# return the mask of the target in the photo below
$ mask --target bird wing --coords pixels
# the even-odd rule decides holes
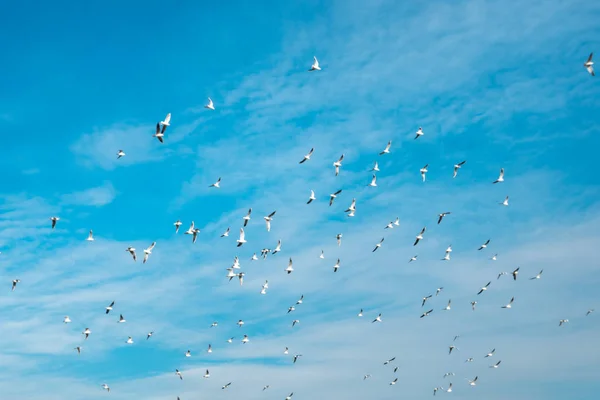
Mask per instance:
[[[157,242],[153,242],[147,249],[147,251],[150,251],[155,247],[156,243]]]
[[[240,241],[243,241],[245,238],[245,234],[243,228],[240,228]]]
[[[593,55],[593,51],[589,56],[586,63],[588,63],[592,61]]]
[[[171,113],[168,113],[164,120],[165,124],[169,124],[170,122],[171,117]]]

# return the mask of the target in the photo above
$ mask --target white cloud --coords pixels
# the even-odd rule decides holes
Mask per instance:
[[[62,196],[62,200],[63,204],[68,205],[93,206],[100,207],[111,203],[117,197],[117,192],[112,184],[108,180],[101,185],[81,191],[68,194]]]

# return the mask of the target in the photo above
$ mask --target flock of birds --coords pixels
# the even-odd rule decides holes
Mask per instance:
[[[226,269],[229,281],[238,277],[239,284],[243,285],[245,273],[240,270],[240,259],[235,255],[232,266]],[[156,124],[156,129],[153,135],[160,143],[164,143],[166,130],[171,124],[171,112],[164,119]],[[247,243],[244,229],[251,219],[252,209],[251,207],[243,218],[236,244],[240,247]],[[263,248],[259,255],[265,260],[269,254],[274,255],[281,251],[282,243],[280,239],[274,249]],[[192,221],[189,228],[183,233],[191,236],[194,244],[200,231]],[[153,241],[143,252],[143,264],[148,261],[157,243]],[[433,388],[433,396],[439,391],[451,393],[453,389],[453,383],[449,381],[447,386],[437,386]],[[374,162],[371,181],[367,186],[377,187],[376,173],[380,171],[378,162]],[[502,271],[497,275],[497,279],[509,274],[516,281],[521,267],[517,267],[511,272]],[[333,164],[335,176],[339,176],[344,158],[344,153]],[[263,218],[268,233],[271,229],[271,224],[276,214],[276,210]],[[590,75],[595,76],[591,52],[584,65]],[[348,217],[354,217],[356,209],[356,197],[345,211]],[[417,246],[423,239],[427,229],[424,227],[415,237],[413,246]],[[453,170],[453,178],[457,177],[459,170],[465,165],[466,159],[455,164]],[[311,148],[298,163],[303,164],[311,159],[315,149]],[[294,305],[289,307],[287,313],[295,312],[297,306],[303,303],[304,295],[301,295]],[[393,229],[401,225],[398,217],[389,223],[383,229]],[[486,292],[492,283],[491,279],[476,292],[477,297]],[[342,193],[341,189],[329,195],[329,206],[333,205],[337,197]],[[504,182],[505,170],[501,168],[497,179],[490,183],[496,184]],[[309,72],[322,70],[315,56]],[[130,246],[126,249],[135,263],[137,260],[136,249]],[[290,258],[284,272],[289,275],[294,271],[292,258]],[[441,223],[452,212],[443,212],[438,215],[437,224]],[[393,141],[389,141],[379,155],[389,154]],[[451,244],[445,251],[443,261],[450,260],[452,249]],[[419,170],[424,183],[428,169],[428,163]],[[478,375],[471,379],[465,378],[470,386],[477,386]],[[215,110],[213,100],[208,97],[208,102],[204,107],[209,110]],[[266,279],[259,293],[265,296],[269,287]],[[93,332],[87,326],[82,333],[85,341]],[[511,309],[515,299],[514,295],[507,304],[500,306],[504,309]],[[51,219],[51,229],[55,228],[60,218],[54,215]],[[415,140],[424,135],[424,130],[420,126],[415,133]],[[421,314],[419,318],[426,318],[435,311],[431,308]],[[422,297],[421,308],[425,306],[433,294]],[[543,269],[528,279],[537,280],[542,278]],[[316,200],[315,192],[311,190],[307,205]],[[179,233],[182,222],[178,220],[174,223],[175,233]],[[105,309],[105,314],[109,314],[115,306],[114,300]],[[21,280],[17,278],[12,281],[12,292],[16,289]],[[486,249],[490,242],[489,238],[477,249],[481,251]],[[180,380],[184,379],[182,372],[178,368],[173,372]],[[371,323],[382,323],[382,315],[380,312]],[[210,187],[220,189],[221,176]],[[341,262],[339,258],[333,267],[334,273],[339,270]],[[384,237],[374,247],[372,252],[376,251],[383,245]],[[500,360],[488,366],[493,369],[499,368],[501,364]],[[121,148],[117,153],[117,159],[123,158],[126,154]],[[294,354],[291,362],[296,363],[303,354]],[[393,357],[383,362],[383,366],[393,363],[397,357]],[[112,388],[106,383],[102,383],[101,387],[109,393]],[[495,347],[483,357],[490,358],[495,355]],[[240,343],[245,344],[251,340],[245,333]],[[450,344],[448,354],[450,355],[459,348]],[[86,241],[94,241],[93,231],[90,230]],[[559,319],[558,327],[568,323],[569,319]],[[336,235],[337,244],[341,247],[342,233]],[[456,374],[448,372],[443,375],[443,379],[450,378]],[[229,226],[220,237],[228,237],[230,233]],[[120,313],[118,323],[126,323],[125,317]],[[72,322],[69,316],[64,316],[63,323],[68,324]],[[443,311],[451,310],[451,299],[443,309]],[[408,263],[417,261],[418,256],[416,255],[408,259]],[[473,300],[470,304],[473,311],[476,309],[477,301]],[[501,205],[508,206],[509,196],[506,196]],[[146,334],[146,340],[150,339],[155,332],[151,331]],[[211,378],[210,372],[207,368],[203,378]],[[443,286],[436,289],[435,297],[442,292]],[[125,343],[134,344],[133,339],[130,335]],[[212,345],[208,344],[206,352],[212,354]],[[226,390],[233,382],[228,382],[221,387]],[[588,309],[584,316],[589,316],[595,309]],[[284,400],[291,400],[294,394],[292,391]],[[364,374],[363,380],[371,379],[371,374]],[[398,381],[397,376],[388,385],[395,385]],[[259,259],[255,252],[250,259],[254,261]],[[241,319],[236,324],[241,328],[245,323]],[[358,318],[363,317],[363,309],[359,309]],[[293,319],[292,327],[299,323],[299,319]],[[83,346],[73,348],[80,354]],[[184,357],[191,357],[191,351],[187,350]],[[464,362],[473,362],[475,358],[469,357]],[[495,261],[499,255],[495,254],[489,259]],[[216,321],[211,324],[211,328],[219,325]],[[230,337],[227,342],[232,343],[235,337]],[[265,385],[262,390],[270,389],[270,385]],[[324,259],[324,251],[321,251],[320,258]],[[287,346],[283,353],[290,354]],[[397,366],[393,369],[394,373],[398,370]],[[460,337],[455,335],[454,342]]]

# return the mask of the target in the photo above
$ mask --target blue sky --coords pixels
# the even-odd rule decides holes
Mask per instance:
[[[433,387],[453,385],[453,394],[462,399],[590,399],[600,389],[599,315],[584,316],[589,308],[600,309],[595,245],[600,241],[600,193],[594,156],[599,145],[598,81],[582,65],[591,51],[600,52],[600,6],[584,1],[502,1],[410,2],[352,1],[176,2],[170,7],[156,1],[44,4],[24,1],[4,8],[2,83],[0,106],[3,136],[2,185],[0,200],[0,303],[0,393],[14,399],[197,399],[282,399],[293,391],[295,399],[430,398]],[[158,242],[147,264],[134,263],[125,249],[133,245],[139,252],[153,241]],[[163,145],[152,137],[154,125],[170,111],[173,117]],[[238,254],[245,277],[244,286],[226,280],[226,271]],[[254,208],[244,247],[235,248],[237,233],[248,207]],[[281,253],[251,262],[252,253],[273,247],[282,239]],[[435,312],[421,320],[421,297],[445,289],[429,301]],[[195,244],[183,232],[193,219],[201,231]],[[367,188],[375,160],[379,163],[378,188]],[[262,217],[276,210],[271,232],[266,232]],[[344,153],[342,172],[335,178],[332,163]],[[323,71],[308,73],[314,54],[319,58]],[[356,197],[356,216],[348,219],[343,212]],[[518,281],[496,275],[519,267]],[[457,178],[452,180],[453,164],[467,159]],[[328,194],[344,189],[332,207],[327,206]],[[426,225],[425,239],[414,248],[414,236]],[[505,182],[492,186],[500,168],[506,168]],[[316,150],[309,163],[297,164],[312,146]],[[451,261],[440,262],[449,243],[453,248]],[[401,226],[385,231],[384,226],[399,216]],[[426,183],[421,182],[420,167],[430,164]],[[216,111],[203,109],[208,95],[214,100]],[[398,373],[382,362],[395,356]],[[172,225],[178,218],[185,224],[176,236]],[[103,309],[115,299],[114,312],[106,316]],[[493,281],[487,293],[475,295],[486,282]],[[80,333],[86,326],[93,332],[86,342]],[[259,295],[264,280],[270,281],[267,295]],[[53,232],[48,217],[62,218]],[[291,256],[295,273],[283,272]],[[304,303],[285,313],[303,293]],[[453,212],[437,226],[439,212]],[[392,140],[391,154],[377,155]],[[458,351],[447,355],[456,334]],[[386,240],[377,252],[370,251],[383,236]],[[512,310],[499,308],[515,296]],[[332,267],[339,256],[342,266],[335,275]],[[14,278],[22,280],[13,293],[9,289]],[[221,189],[207,187],[221,176]],[[312,188],[318,200],[306,206]],[[412,140],[420,125],[426,135]],[[244,333],[251,337],[248,345],[239,343]],[[84,241],[91,228],[97,240]],[[369,323],[382,312],[382,324]],[[509,208],[498,205],[509,194]],[[465,380],[480,377],[475,388]],[[440,311],[452,298],[452,310]],[[529,281],[543,268],[542,279]],[[231,237],[219,237],[230,226]],[[292,354],[304,354],[294,365]],[[489,238],[488,249],[476,251]],[[116,160],[119,148],[128,155]],[[127,323],[116,324],[120,312]],[[84,346],[80,357],[72,348]],[[502,359],[499,369],[487,368]],[[483,358],[494,347],[494,358]],[[207,367],[212,377],[201,379]]]

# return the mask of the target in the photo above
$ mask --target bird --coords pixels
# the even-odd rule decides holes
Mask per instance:
[[[494,368],[494,369],[498,368],[501,362],[501,360],[498,361],[498,362],[492,365],[490,365],[490,368]]]
[[[445,288],[442,287],[440,287],[436,289],[436,294],[434,295],[438,296],[440,292]]]
[[[302,356],[302,354],[297,354],[293,356],[293,363],[296,363],[298,359],[298,358]]]
[[[493,356],[495,352],[495,348],[493,349],[488,353],[486,354],[485,358],[491,357]]]
[[[211,110],[215,110],[214,104],[211,98],[209,96],[208,99],[208,104],[207,104],[203,107]]]
[[[118,150],[117,155],[117,159],[119,159],[126,155],[126,153],[122,150]]]
[[[271,222],[274,215],[275,215],[276,211],[271,212],[273,213],[268,214],[270,215],[264,217],[265,223],[266,221],[266,226],[267,232],[270,232],[271,226]]]
[[[391,139],[387,144],[384,150],[379,153],[379,155],[389,154],[390,152],[390,148],[392,144],[392,143]]]
[[[80,346],[78,346],[73,349],[77,350],[78,354],[81,354],[82,347]]]
[[[451,355],[452,351],[455,349],[457,349],[456,346],[452,345],[450,345],[449,348],[449,355]]]
[[[211,344],[208,344],[207,351],[207,353],[212,353],[212,348]]]
[[[251,218],[252,208],[249,208],[248,213],[243,217],[243,221],[244,221],[243,227],[246,227],[248,222]]]
[[[332,205],[334,201],[338,194],[339,195],[342,191],[342,189],[339,190],[332,194],[330,194],[329,206],[331,206]]]
[[[295,311],[295,307],[294,306],[290,306],[288,309],[287,313],[289,314],[291,312]]]
[[[262,390],[264,391],[270,388],[270,385],[265,385]]]
[[[229,235],[230,229],[229,226],[223,234],[222,233],[220,237],[228,237]]]
[[[376,182],[377,178],[375,174],[372,175],[372,179],[371,181],[368,185],[368,186],[373,187],[377,187],[377,183]]]
[[[501,276],[508,275],[508,272],[500,272],[497,277],[497,279],[500,279]]]
[[[249,342],[249,339],[247,335],[244,335],[243,340],[242,338],[242,343],[244,343],[244,344]]]
[[[316,199],[315,194],[313,190],[309,191],[311,192],[309,199],[306,204],[309,204]]]
[[[253,253],[252,258],[251,256],[251,261],[254,261],[258,260],[258,256],[257,258],[256,253]]]
[[[484,286],[483,286],[477,294],[479,295],[485,291],[487,290],[487,289],[491,283],[491,281],[489,282]]]
[[[334,272],[338,272],[337,271],[340,267],[340,259],[338,258],[336,263],[333,267]]]
[[[415,140],[419,138],[419,137],[424,135],[424,131],[423,131],[422,127],[419,127],[417,131],[416,130],[416,135],[414,139]]]
[[[121,313],[119,319],[118,323],[122,323],[126,322],[126,320]]]
[[[531,278],[528,279],[533,280],[540,279],[543,272],[543,268],[537,275]]]
[[[183,381],[183,377],[181,373],[177,368],[175,372],[179,377],[181,381],[182,379]]]
[[[152,331],[148,333],[147,336],[147,340],[155,333]]]
[[[501,307],[502,308],[508,309],[512,308],[512,304],[514,301],[514,297],[512,297],[509,303]]]
[[[244,229],[242,228],[240,228],[240,235],[238,240],[237,238],[237,247],[241,247],[245,242],[246,244]]]
[[[349,212],[353,213],[356,209],[356,200],[357,199],[353,198],[350,206],[343,212]]]
[[[426,180],[426,174],[428,171],[428,164],[427,164],[422,168],[420,169],[420,173],[422,177],[422,181],[425,182]]]
[[[435,396],[437,392],[440,388],[436,387],[433,389],[433,395]]]
[[[156,242],[152,242],[152,244],[146,249],[144,249],[144,259],[142,262],[144,265],[148,260],[148,256],[149,258],[151,253],[152,255],[152,249],[156,246]]]
[[[183,223],[179,220],[178,220],[172,225],[175,225],[175,233],[179,233],[179,228],[182,224]]]
[[[433,311],[433,309],[431,309],[423,313],[420,317],[421,318],[423,318],[430,315]]]
[[[336,235],[336,238],[338,246],[342,246],[341,245],[342,234],[340,233]]]
[[[394,222],[395,227],[396,226],[400,226],[400,224],[399,217],[397,217]]]
[[[191,234],[193,235],[195,230],[194,221],[192,221],[190,227],[183,233],[186,234]]]
[[[65,316],[63,320],[63,323],[66,323],[64,324],[72,322],[69,316]]]
[[[413,246],[416,246],[419,242],[419,241],[423,239],[423,234],[424,234],[426,230],[426,226],[425,228],[424,226],[420,233],[416,236],[416,239]]]
[[[452,393],[452,383],[450,383],[448,389],[447,387],[446,392],[450,393],[451,391]]]
[[[500,182],[504,182],[504,168],[501,168],[499,176],[496,180],[491,183],[495,184]]]
[[[595,311],[594,309],[590,309],[586,312],[586,316],[587,316],[589,315]]]
[[[108,392],[110,392],[110,387],[105,383],[103,384],[102,385],[103,389],[104,389]]]
[[[562,325],[569,322],[569,320],[567,319],[563,319],[559,320],[559,326],[563,326]]]
[[[497,254],[493,255],[490,259],[490,260],[495,261],[497,260]]]
[[[209,378],[210,376],[210,375],[208,368],[203,376],[203,378]]]
[[[219,177],[217,181],[209,186],[210,187],[220,188],[221,177]]]
[[[322,250],[320,255],[319,258],[324,259],[325,258],[324,253],[324,251]]]
[[[284,399],[287,400],[291,400],[292,397],[294,393],[292,392]]]
[[[283,353],[283,354],[287,354],[285,355],[289,354],[289,348],[287,347],[285,347],[285,349]]]
[[[167,125],[162,125],[162,128],[160,122],[156,124],[156,127],[155,134],[153,134],[153,137],[156,137],[159,141],[160,143],[164,143],[164,135]]]
[[[399,378],[395,378],[392,382],[391,381],[389,385],[395,385],[397,383],[398,379]]]
[[[386,360],[383,364],[383,365],[387,365],[394,361],[396,358],[397,357],[393,357],[390,359]]]
[[[237,323],[236,323],[240,329],[244,324],[244,322],[241,318],[240,321],[239,319]]]
[[[384,238],[382,238],[379,243],[376,244],[374,249],[371,251],[374,252],[381,247],[382,244],[384,240]]]
[[[90,241],[94,241],[93,232],[91,229],[89,232],[88,238],[85,240]]]
[[[517,276],[519,272],[520,267],[518,267],[512,272],[513,280],[515,281],[517,280]]]
[[[189,350],[187,350],[186,354],[185,352],[185,357],[191,357],[191,351]]]
[[[54,216],[50,218],[51,222],[51,228],[54,229],[56,225],[57,221],[61,220],[60,219],[59,217]]]
[[[314,148],[309,149],[311,150],[303,157],[303,159],[298,163],[301,164],[307,161],[308,160],[310,160],[310,158],[314,151]]]
[[[313,56],[314,61],[309,70],[309,72],[316,71],[320,71],[321,69],[319,65],[319,64],[318,60],[316,56]]]
[[[271,253],[272,254],[276,254],[280,252],[281,250],[281,239],[278,239],[277,242],[277,246],[275,246],[275,247]]]
[[[379,315],[371,322],[373,323],[378,322],[382,322],[382,315],[380,312]]]
[[[472,311],[475,311],[475,306],[476,308],[477,301],[472,301],[470,302],[472,309]]]
[[[11,291],[14,291],[17,285],[17,284],[21,282],[20,279],[14,279],[12,282],[12,286]]]
[[[132,344],[134,343],[132,338],[133,337],[129,336],[126,342],[128,344]]]
[[[289,258],[288,266],[286,267],[285,272],[287,272],[288,275],[292,273],[293,271],[293,265],[292,258]]]
[[[445,261],[451,260],[450,259],[450,253],[451,252],[447,251],[445,252],[445,256],[440,260]]]
[[[474,360],[474,358],[469,358],[464,361],[466,362],[473,362]]]
[[[595,73],[593,68],[593,64],[594,64],[592,60],[593,58],[593,53],[590,53],[590,54],[587,60],[583,65],[584,65],[591,76],[595,76]]]
[[[409,263],[417,260],[418,255],[416,255],[412,257],[411,258],[409,261]]]
[[[449,300],[446,307],[441,310],[451,310],[451,300]]]
[[[170,126],[171,114],[172,113],[168,113],[163,121],[160,121],[160,125],[165,126]]]
[[[485,249],[490,242],[490,239],[488,239],[485,243],[481,245],[478,249],[479,250]]]
[[[81,333],[85,335],[85,339],[89,339],[88,338],[91,333],[91,330],[89,328],[85,328],[85,330]]]
[[[370,171],[373,172],[379,172],[380,170],[378,166],[378,162],[376,160],[373,167]]]
[[[424,306],[428,299],[432,298],[432,295],[429,295],[422,298],[422,307]]]
[[[454,165],[453,179],[454,177],[455,179],[458,173],[458,171],[466,162],[466,160],[463,161],[458,163]]]
[[[394,227],[394,226],[393,222],[389,222],[384,228],[385,229],[393,229]]]
[[[371,378],[371,375],[369,374],[367,374],[363,376],[363,380],[365,380]]]
[[[359,313],[356,315],[359,317],[363,317],[363,309],[360,309]]]
[[[110,305],[106,307],[105,308],[106,312],[104,313],[108,314],[112,310],[115,303],[115,301],[112,301]]]
[[[438,222],[436,223],[440,224],[442,222],[443,218],[452,213],[450,212],[444,212],[440,214],[438,214],[439,219],[438,217]]]
[[[342,154],[338,160],[333,163],[333,165],[335,168],[335,176],[338,176],[340,171],[341,165],[342,167],[342,162],[344,158],[344,154]]]
[[[237,276],[239,280],[240,286],[243,286],[243,279],[245,275],[245,273],[243,272],[241,272],[237,274]]]
[[[476,382],[478,378],[478,376],[476,376],[473,380],[469,380],[467,379],[469,383],[469,385],[474,386],[476,385]]]
[[[506,196],[504,200],[498,204],[505,206],[508,206],[509,204],[509,196]]]
[[[304,304],[303,303],[304,295],[301,295],[299,299],[296,301],[296,305]]]
[[[223,386],[222,385],[222,389],[225,389],[229,387],[232,383],[233,382],[230,382],[228,383]]]
[[[444,378],[449,377],[447,376],[452,376],[456,375],[452,372],[448,372],[444,374],[443,377]]]

